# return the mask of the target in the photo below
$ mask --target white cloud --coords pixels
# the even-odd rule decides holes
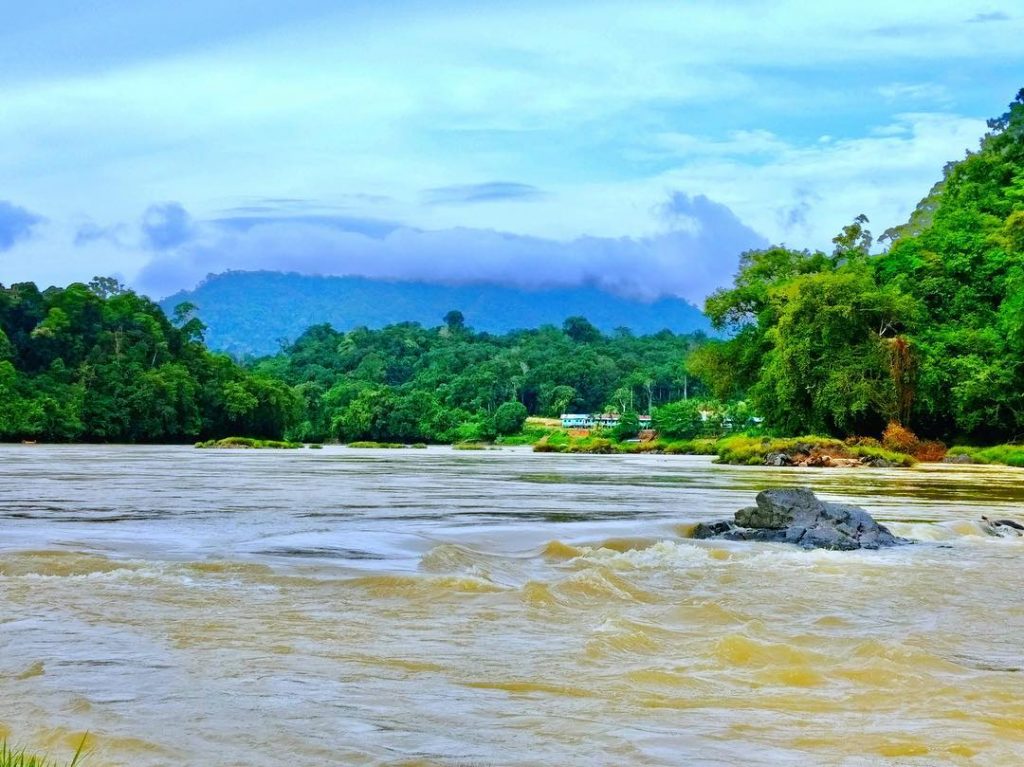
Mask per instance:
[[[212,221],[197,231],[197,239],[171,251],[157,253],[135,279],[140,287],[160,296],[192,286],[212,271],[265,269],[329,275],[398,278],[461,283],[490,282],[529,288],[563,285],[594,284],[619,294],[653,299],[663,295],[678,295],[697,303],[736,268],[740,252],[766,243],[727,208],[705,197],[675,194],[661,208],[670,228],[654,237],[581,237],[566,241],[526,236],[490,230],[459,228],[427,231],[403,227],[375,231],[364,223],[337,219],[264,219],[245,227],[223,227]]]
[[[746,162],[742,145],[729,152],[730,143],[710,141],[703,145],[697,140],[690,146],[686,163],[660,176],[660,186],[701,191],[729,206],[741,219],[774,241],[785,241],[795,246],[826,247],[839,228],[861,212],[868,214],[877,233],[904,220],[940,177],[944,163],[961,158],[967,148],[974,148],[985,129],[984,121],[947,114],[910,113],[900,115],[875,136],[802,144],[779,142],[771,154],[757,163]]]
[[[657,212],[667,193],[676,189],[722,201],[765,237],[821,246],[852,216],[866,211],[878,231],[901,220],[937,177],[944,163],[976,143],[984,128],[973,98],[982,87],[958,69],[998,61],[1019,71],[1024,30],[1011,2],[965,0],[842,3],[770,2],[577,2],[532,0],[517,4],[345,5],[335,16],[213,41],[201,48],[159,46],[160,55],[5,84],[0,119],[0,174],[8,197],[58,223],[40,234],[46,241],[18,245],[0,266],[0,280],[31,273],[79,275],[84,251],[71,249],[75,221],[125,222],[160,200],[180,200],[197,219],[257,197],[298,197],[404,223],[419,230],[489,229],[548,239],[655,238],[666,233]],[[425,205],[423,190],[484,185],[495,180],[545,190],[536,198],[462,206]],[[133,274],[142,259],[132,248],[98,240],[90,245],[98,268]],[[963,23],[982,14],[999,23]],[[893,116],[909,103],[919,113]]]

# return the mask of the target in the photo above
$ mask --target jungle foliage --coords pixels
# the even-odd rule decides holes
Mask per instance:
[[[202,344],[203,325],[184,304],[172,323],[153,301],[124,288],[111,278],[98,278],[89,284],[78,283],[42,291],[30,282],[0,288],[0,440],[138,442],[186,442],[238,434],[279,439],[300,414],[301,401],[286,383],[246,371],[226,356],[211,354]]]
[[[283,380],[302,396],[305,416],[288,437],[300,440],[457,443],[492,440],[521,431],[527,415],[557,417],[564,412],[647,412],[665,403],[701,392],[700,384],[688,377],[683,362],[690,352],[706,340],[701,334],[679,336],[667,331],[639,337],[624,329],[607,337],[583,317],[570,317],[561,328],[550,326],[498,335],[473,332],[458,310],[447,313],[443,325],[429,329],[414,323],[403,323],[376,330],[361,328],[341,333],[326,325],[314,326],[281,353],[254,363],[256,376]]]
[[[696,352],[690,366],[723,399],[746,393],[770,430],[776,433],[881,434],[887,423],[897,423],[927,437],[989,443],[1024,436],[1024,89],[1003,116],[992,121],[979,149],[945,168],[943,178],[917,208],[906,225],[886,231],[887,253],[871,255],[873,239],[860,215],[836,237],[832,254],[776,247],[745,253],[733,285],[708,297],[705,309],[715,327],[732,333],[728,340],[711,343]]]

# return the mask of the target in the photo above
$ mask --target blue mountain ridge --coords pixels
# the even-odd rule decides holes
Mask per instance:
[[[461,310],[468,326],[475,330],[496,333],[551,324],[559,326],[569,316],[582,316],[606,333],[623,326],[638,334],[650,334],[666,329],[676,333],[711,332],[710,325],[699,309],[683,299],[666,296],[650,302],[621,297],[591,286],[531,290],[490,283],[454,285],[357,277],[316,276],[264,271],[235,271],[209,276],[193,290],[177,292],[159,302],[168,314],[184,300],[197,305],[199,317],[207,326],[206,342],[211,348],[237,356],[273,354],[313,325],[328,323],[339,331],[359,327],[378,328],[401,322],[416,322],[430,328],[441,324],[447,311]]]

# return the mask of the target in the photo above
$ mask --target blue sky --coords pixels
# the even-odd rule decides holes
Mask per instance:
[[[258,268],[422,279],[494,280],[527,286],[593,282],[634,295],[676,294],[697,301],[732,275],[739,250],[772,242],[824,248],[838,228],[863,211],[877,232],[902,221],[940,175],[943,164],[977,145],[986,118],[1000,114],[1024,82],[1024,10],[1017,1],[819,3],[736,0],[720,2],[461,2],[290,2],[56,0],[3,8],[0,48],[0,280],[59,284],[109,273],[157,297],[194,284],[209,272]]]

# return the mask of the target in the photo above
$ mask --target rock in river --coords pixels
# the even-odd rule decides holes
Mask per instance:
[[[905,539],[897,538],[886,528],[878,523],[862,508],[852,505],[820,501],[808,488],[767,489],[756,496],[756,506],[744,508],[736,512],[734,521],[724,520],[719,522],[698,524],[691,535],[695,538],[714,538],[730,540],[781,542],[793,543],[805,548],[822,548],[840,550],[873,549],[905,543]]]

